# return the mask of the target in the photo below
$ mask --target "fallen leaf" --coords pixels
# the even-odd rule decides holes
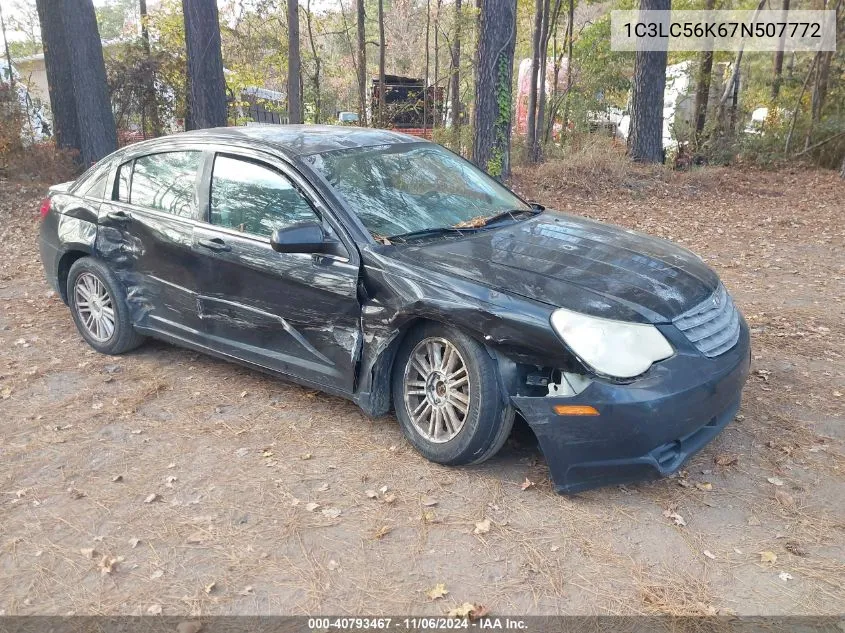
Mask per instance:
[[[188,536],[186,540],[187,544],[199,544],[203,543],[206,539],[206,533],[199,531],[197,531]]]
[[[436,512],[431,509],[425,509],[423,512],[421,517],[423,522],[429,524],[438,522],[438,518]]]
[[[246,596],[250,595],[254,593],[254,590],[252,586],[246,586],[244,589],[239,592],[239,595]]]
[[[309,460],[312,458],[312,454],[310,453],[306,453],[301,455],[301,459],[304,460]]]
[[[432,507],[437,505],[438,501],[437,500],[430,497],[423,497],[421,500],[421,504],[426,507]]]
[[[776,486],[783,486],[784,484],[783,480],[777,477],[768,477],[767,480],[770,483]]]
[[[712,483],[708,482],[697,482],[696,484],[695,482],[695,486],[698,490],[705,491],[712,491],[713,487]]]
[[[123,481],[123,476],[121,475],[117,475],[112,478],[112,482],[118,483]]]
[[[490,531],[491,523],[489,519],[485,519],[475,523],[475,528],[473,532],[475,534],[485,534]]]
[[[147,614],[152,615],[161,615],[162,613],[162,606],[159,604],[153,604],[147,608]]]
[[[330,487],[328,483],[323,483],[317,490],[322,492],[327,491],[328,491]]]
[[[783,571],[778,574],[779,579],[785,582],[789,580],[793,579],[793,576],[787,572]]]
[[[122,562],[123,558],[106,555],[104,555],[101,559],[99,563],[99,567],[102,575],[110,574],[115,570],[118,563]]]
[[[664,517],[672,519],[675,525],[680,526],[685,526],[687,525],[684,518],[680,514],[670,509],[668,509],[663,512]]]
[[[156,579],[160,578],[164,575],[164,571],[160,569],[158,569],[153,572],[150,577],[152,579]]]
[[[444,597],[450,593],[446,588],[445,584],[439,583],[429,590],[426,593],[430,600],[436,600]]]
[[[713,553],[708,550],[704,550],[703,552],[704,556],[715,561],[716,557]]]
[[[294,497],[294,498],[291,499],[291,506],[298,506],[301,502],[299,499]]]
[[[720,454],[715,457],[714,460],[715,463],[720,466],[728,466],[733,465],[738,463],[738,457],[734,455],[724,454]]]
[[[320,503],[310,502],[305,507],[307,511],[312,512],[316,511],[319,507],[320,509]]]
[[[780,489],[775,491],[775,499],[783,506],[787,508],[794,508],[796,504],[794,497],[785,491]]]
[[[129,544],[131,548],[135,549],[140,542],[140,539],[136,538],[132,538],[130,539],[129,540]]]
[[[805,557],[809,555],[808,551],[797,541],[787,541],[785,544],[785,549],[793,554],[801,557]]]
[[[521,489],[524,491],[535,486],[535,483],[528,478],[526,477],[524,481],[521,485]],[[466,603],[464,604],[468,604],[470,603]]]
[[[466,618],[473,620],[480,618],[487,614],[487,610],[481,605],[466,602],[461,605],[450,609],[447,613],[447,617],[454,618]]]
[[[385,537],[394,529],[390,526],[385,525],[381,527],[375,532],[374,537],[375,539],[379,540]]]
[[[262,452],[262,456],[266,458],[272,457],[274,454],[272,450],[266,449]]]
[[[202,623],[195,621],[181,621],[177,626],[177,633],[199,633],[202,629]]]
[[[333,559],[328,562],[327,567],[328,569],[333,571],[336,570],[340,568],[340,564],[336,561]]]
[[[205,586],[204,590],[206,594],[211,594],[213,590],[214,590],[216,586],[216,582],[212,581],[212,582]]]
[[[87,494],[75,488],[70,487],[66,490],[72,499],[77,500],[85,497]]]
[[[324,516],[332,519],[337,518],[341,515],[342,511],[337,508],[326,508],[321,511]]]
[[[383,497],[383,501],[388,504],[393,504],[396,500],[396,495],[393,493],[389,493],[391,494],[388,494]]]
[[[763,551],[759,552],[760,558],[760,562],[765,563],[772,563],[772,564],[776,562],[778,557],[774,552],[770,551]]]
[[[366,490],[365,493],[366,496],[371,499],[374,499],[378,497],[378,493],[374,490]]]
[[[93,548],[82,548],[81,550],[80,548],[80,553],[84,556],[88,558],[94,558],[98,556],[98,552]]]
[[[386,485],[385,485],[380,488],[380,492],[383,494],[386,494],[388,490],[388,486]]]
[[[156,493],[152,493],[144,499],[144,503],[149,504],[154,502],[160,500],[160,496]]]

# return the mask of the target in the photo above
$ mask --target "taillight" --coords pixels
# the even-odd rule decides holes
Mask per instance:
[[[49,197],[47,197],[41,202],[40,209],[40,216],[42,220],[46,218],[51,208],[51,201]]]

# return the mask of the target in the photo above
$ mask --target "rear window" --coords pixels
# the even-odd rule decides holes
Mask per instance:
[[[129,197],[131,204],[169,213],[183,218],[196,218],[198,207],[196,192],[197,175],[202,161],[202,153],[198,151],[182,151],[156,154],[135,158]]]

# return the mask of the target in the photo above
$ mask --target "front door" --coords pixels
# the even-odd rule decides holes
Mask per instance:
[[[123,283],[133,320],[141,328],[165,333],[199,343],[203,336],[197,312],[197,262],[193,252],[193,231],[199,217],[198,186],[205,154],[197,149],[154,153],[137,157],[118,166],[111,200],[106,200],[100,210],[97,249],[100,256],[107,261]]]
[[[269,156],[265,162],[256,155],[221,153],[215,154],[210,172],[208,222],[194,231],[194,251],[201,262],[200,316],[211,345],[222,353],[341,392],[352,392],[360,343],[360,306],[357,295],[358,274],[357,255],[349,257],[278,253],[271,248],[270,238],[274,230],[305,221],[320,221],[328,233],[334,231],[314,197],[305,193],[297,175]]]

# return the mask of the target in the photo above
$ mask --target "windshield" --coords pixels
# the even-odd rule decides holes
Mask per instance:
[[[326,179],[373,235],[387,237],[425,230],[449,227],[481,218],[491,217],[504,212],[530,210],[529,206],[499,183],[465,160],[434,143],[420,143],[337,150],[306,157],[312,167]]]

